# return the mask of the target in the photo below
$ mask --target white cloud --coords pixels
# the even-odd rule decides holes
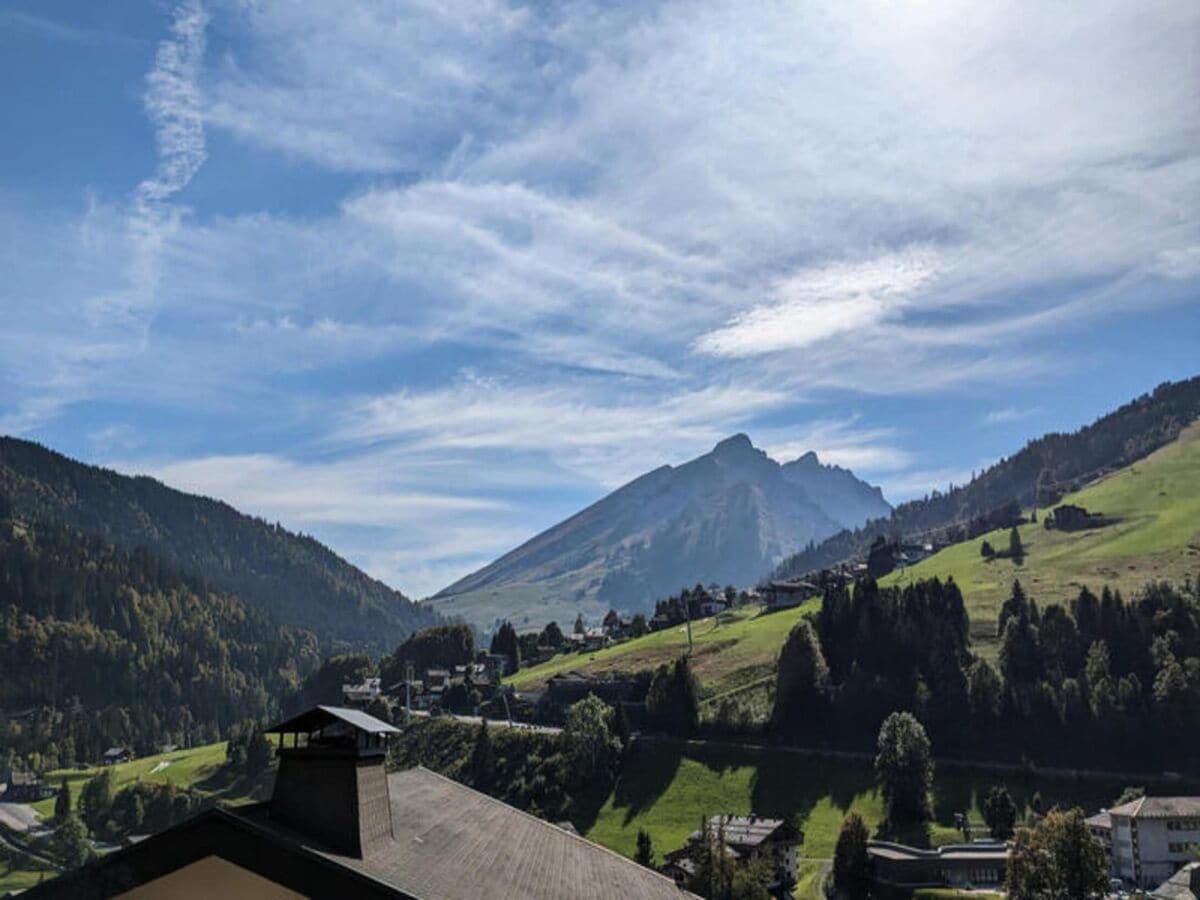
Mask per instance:
[[[1020,408],[1011,406],[990,411],[984,415],[983,422],[988,425],[1004,424],[1022,420],[1038,413],[1038,408]]]
[[[806,347],[839,336],[881,326],[901,313],[907,300],[934,277],[936,265],[914,253],[903,256],[890,255],[860,263],[839,263],[797,272],[775,286],[773,303],[754,307],[737,315],[727,324],[700,337],[695,345],[699,351],[717,356],[744,357]]]
[[[297,528],[321,523],[383,527],[415,526],[433,515],[445,512],[475,511],[504,508],[498,501],[460,495],[409,490],[374,458],[355,458],[328,464],[299,463],[273,454],[238,454],[174,461],[158,465],[117,461],[115,467],[152,476],[184,491],[229,499],[245,512],[286,520]]]

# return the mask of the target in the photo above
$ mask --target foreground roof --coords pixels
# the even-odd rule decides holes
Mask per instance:
[[[1200,797],[1143,797],[1110,809],[1108,814],[1137,818],[1168,818],[1200,816]]]
[[[666,877],[576,835],[421,767],[388,775],[393,827],[393,838],[376,843],[363,859],[339,853],[271,819],[267,803],[231,810],[213,810],[30,891],[31,898],[107,898],[176,871],[196,861],[216,856],[306,896],[341,896],[454,900],[485,897],[497,900],[553,900],[569,897],[584,900],[681,900],[691,897]]]
[[[375,717],[356,709],[322,705],[318,706],[265,730],[265,733],[310,733],[339,722],[369,734],[400,734],[399,729]]]
[[[1152,892],[1150,896],[1156,900],[1200,900],[1200,861],[1186,865],[1173,876]]]
[[[594,900],[617,897],[627,900],[679,899],[686,896],[671,880],[605,848],[429,770],[419,767],[389,775],[394,840],[388,846],[364,859],[337,857],[338,861],[424,900],[476,897],[546,900],[566,897]]]

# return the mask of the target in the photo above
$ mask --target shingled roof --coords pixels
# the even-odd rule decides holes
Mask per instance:
[[[107,898],[179,871],[193,863],[216,860],[228,862],[305,896],[344,896],[422,900],[476,900],[556,900],[568,897],[583,900],[683,900],[694,897],[666,878],[594,843],[421,767],[387,775],[394,828],[391,837],[372,844],[362,857],[346,855],[271,818],[269,804],[208,811],[180,825],[30,890],[31,898]]]
[[[1125,816],[1133,818],[1165,818],[1200,817],[1200,797],[1142,797],[1109,810],[1109,815]]]
[[[502,900],[546,900],[568,897],[590,900],[617,897],[627,900],[679,900],[688,896],[669,879],[603,847],[422,767],[388,775],[394,839],[361,859],[318,851],[326,858],[423,900],[480,897]],[[284,836],[304,840],[274,826],[261,809],[249,814],[249,820]]]

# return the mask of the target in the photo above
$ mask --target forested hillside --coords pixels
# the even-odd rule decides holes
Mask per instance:
[[[316,639],[310,633],[275,623],[240,600],[180,572],[148,550],[129,551],[63,526],[26,523],[6,516],[0,508],[0,711],[0,746],[39,768],[96,761],[105,748],[120,744],[145,752],[164,742],[190,745],[216,740],[234,721],[275,716],[279,702],[319,661]]]
[[[132,477],[79,463],[31,442],[0,437],[0,496],[6,496],[16,516],[28,521],[61,523],[128,549],[147,548],[183,572],[197,576],[277,620],[315,633],[325,653],[349,651],[388,652],[410,632],[435,623],[437,616],[351,565],[318,541],[244,514],[224,503],[174,490],[148,477]]]
[[[1164,384],[1074,433],[1051,433],[1028,443],[1023,449],[980,473],[969,484],[897,506],[889,518],[877,519],[856,530],[844,530],[813,547],[792,555],[779,566],[774,577],[793,577],[864,555],[875,537],[909,537],[940,532],[953,541],[971,536],[971,522],[980,522],[980,533],[1001,523],[984,521],[993,513],[1010,504],[1025,507],[1049,505],[1092,478],[1134,462],[1171,441],[1200,416],[1200,376],[1188,380]]]

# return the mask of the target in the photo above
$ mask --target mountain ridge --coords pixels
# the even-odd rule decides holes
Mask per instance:
[[[970,528],[971,520],[985,517],[1010,503],[1022,507],[1045,505],[1106,471],[1125,466],[1169,443],[1200,416],[1200,375],[1180,381],[1166,382],[1071,433],[1051,432],[1027,442],[1021,449],[984,470],[968,484],[896,506],[888,517],[869,521],[861,528],[843,530],[812,548],[800,548],[775,568],[774,577],[791,578],[862,556],[875,538],[911,538],[938,530]]]
[[[11,437],[0,437],[0,497],[5,498],[15,514],[30,521],[67,526],[129,550],[148,549],[182,572],[196,576],[268,615],[274,621],[313,632],[325,652],[390,652],[408,633],[437,622],[436,614],[368,575],[310,536],[302,535],[242,513],[223,501],[179,491],[147,476],[131,476],[74,460],[40,444]]]
[[[747,435],[739,432],[717,443],[709,452],[680,464],[655,467],[434,595],[429,602],[446,615],[458,615],[485,627],[504,617],[528,626],[554,617],[574,619],[576,612],[596,618],[610,607],[628,611],[647,610],[654,600],[695,581],[746,584],[759,580],[793,546],[836,532],[857,509],[890,510],[879,489],[858,480],[847,470],[823,465],[814,457],[782,465],[754,446]],[[814,502],[809,492],[823,497],[826,506]]]

